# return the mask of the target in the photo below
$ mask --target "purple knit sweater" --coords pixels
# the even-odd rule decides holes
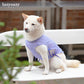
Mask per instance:
[[[25,43],[28,48],[29,48],[33,55],[34,56],[37,58],[41,59],[42,61],[42,58],[40,54],[36,51],[36,47],[42,45],[46,45],[48,49],[48,57],[49,59],[53,57],[54,56],[59,56],[56,54],[63,53],[62,49],[52,40],[45,35],[42,35],[41,37],[36,40],[32,41],[25,40]]]

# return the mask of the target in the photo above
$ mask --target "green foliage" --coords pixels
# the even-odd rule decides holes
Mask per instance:
[[[14,31],[13,36],[6,35],[7,39],[7,42],[12,46],[10,47],[6,47],[2,45],[7,44],[5,42],[1,41],[0,42],[0,50],[4,50],[3,49],[5,50],[0,54],[0,82],[2,82],[2,84],[14,84],[10,81],[14,78],[15,78],[16,75],[20,72],[22,68],[19,68],[15,70],[17,71],[13,74],[14,67],[21,67],[28,66],[29,65],[28,61],[25,61],[21,62],[16,59],[19,57],[20,57],[19,50],[20,52],[21,46],[20,44],[17,44],[20,39],[24,37],[21,35],[17,37],[16,33],[16,29],[14,29]],[[41,64],[38,62],[34,62],[34,66],[35,64],[36,66]],[[29,84],[36,84],[36,82],[32,82]],[[5,74],[7,77],[7,79],[4,78]],[[11,39],[12,39],[12,41],[8,40]]]
[[[22,61],[22,63],[25,67],[26,66],[30,65],[28,61]],[[34,61],[33,64],[34,66],[38,66],[42,64],[36,61]]]
[[[29,84],[38,84],[34,81],[33,81]]]
[[[0,27],[4,27],[5,25],[5,23],[4,22],[0,22]]]
[[[29,64],[29,62],[27,61],[22,61],[22,63],[24,66],[28,66]]]
[[[32,64],[34,64],[34,66],[38,66],[42,64],[36,61]]]
[[[16,29],[14,29],[14,31],[13,36],[6,35],[8,36],[6,36],[7,38],[7,42],[12,46],[10,47],[5,47],[2,45],[6,44],[2,41],[0,41],[0,49],[4,49],[4,50],[0,55],[0,81],[4,82],[2,83],[5,84],[9,84],[9,83],[21,70],[21,68],[18,68],[14,74],[13,73],[14,67],[16,66],[20,66],[21,67],[22,65],[22,63],[16,59],[19,57],[20,57],[19,50],[20,52],[21,46],[20,44],[17,44],[20,39],[24,37],[21,35],[17,37],[16,33]],[[8,79],[6,80],[5,81],[4,75],[6,75]],[[8,40],[11,39],[12,39],[12,41]]]

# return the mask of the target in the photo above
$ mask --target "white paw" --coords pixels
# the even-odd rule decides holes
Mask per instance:
[[[28,67],[23,70],[25,71],[31,71],[31,67]]]
[[[56,73],[61,73],[62,71],[62,69],[58,69],[57,68]]]
[[[41,74],[45,75],[48,75],[48,71],[45,71]]]

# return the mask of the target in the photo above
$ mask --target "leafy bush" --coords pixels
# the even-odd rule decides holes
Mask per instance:
[[[22,63],[16,59],[19,57],[20,57],[19,50],[21,49],[21,45],[16,43],[18,43],[18,41],[24,36],[21,35],[17,37],[16,33],[16,29],[14,29],[14,31],[13,36],[6,35],[8,36],[6,36],[7,38],[7,42],[11,45],[10,49],[9,47],[5,47],[2,45],[6,44],[2,41],[0,41],[0,49],[4,49],[4,50],[0,55],[0,81],[4,84],[10,84],[10,82],[21,70],[21,68],[18,68],[14,74],[13,73],[14,67],[17,66],[22,66]],[[4,75],[8,76],[7,77],[7,78],[5,81]],[[9,39],[9,38],[13,40],[11,42]]]

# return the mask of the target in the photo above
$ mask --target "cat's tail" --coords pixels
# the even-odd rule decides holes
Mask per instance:
[[[79,67],[80,63],[80,61],[78,60],[66,60],[67,67],[70,67],[75,68]]]

